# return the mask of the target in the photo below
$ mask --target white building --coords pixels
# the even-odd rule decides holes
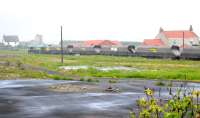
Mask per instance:
[[[18,36],[14,35],[3,35],[3,38],[2,43],[7,46],[10,46],[15,47],[19,44],[19,40]]]
[[[171,30],[167,31],[161,28],[160,29],[159,33],[157,35],[154,39],[148,39],[144,40],[142,47],[143,46],[150,46],[159,47],[157,46],[162,47],[168,47],[177,46],[183,48],[191,48],[195,46],[199,45],[199,37],[193,30],[192,26],[190,26],[189,30]]]

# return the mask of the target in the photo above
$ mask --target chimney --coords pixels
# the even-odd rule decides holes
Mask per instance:
[[[164,31],[162,27],[160,27],[159,33],[163,32]]]
[[[193,31],[193,28],[191,24],[189,30],[189,31]]]

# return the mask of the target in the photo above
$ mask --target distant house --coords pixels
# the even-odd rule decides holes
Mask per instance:
[[[79,41],[67,40],[63,40],[63,46],[66,47],[70,46],[77,47],[83,47],[84,45],[84,41]],[[60,41],[59,44],[60,46]]]
[[[189,29],[190,30],[178,30],[166,31],[161,28],[159,32],[155,38],[156,39],[150,39],[144,40],[143,44],[141,45],[144,46],[153,46],[153,47],[157,46],[168,47],[172,47],[173,45],[178,46],[184,48],[190,48],[196,45],[199,45],[199,36],[193,32],[193,29],[191,25]]]
[[[14,47],[18,45],[19,44],[19,40],[18,36],[14,35],[3,35],[3,39],[2,42],[5,46],[6,45]]]
[[[103,46],[119,46],[122,44],[118,41],[104,40],[88,40],[84,42],[84,45],[87,46],[98,46],[96,45]]]
[[[37,34],[34,39],[28,42],[28,47],[36,48],[47,47],[47,46],[43,41],[43,36],[38,34]]]
[[[164,42],[160,39],[145,39],[142,45],[147,46],[153,46],[164,47],[165,46]]]
[[[0,47],[3,47],[4,45],[4,44],[0,42]]]
[[[128,41],[121,41],[122,46],[129,47],[127,46],[134,45],[136,47],[140,46],[142,43],[142,42]]]

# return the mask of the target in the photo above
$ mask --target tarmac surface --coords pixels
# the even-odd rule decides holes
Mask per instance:
[[[48,80],[0,80],[0,118],[129,118],[129,112],[134,109],[136,109],[135,102],[138,98],[144,96],[144,92],[143,94],[144,87],[152,87],[157,91],[159,87],[155,87],[155,81],[139,80],[120,80],[116,83],[110,84],[105,78],[98,83],[91,83],[75,81]],[[74,85],[79,86],[83,86],[87,85],[87,87],[95,86],[94,90],[90,91],[77,91],[77,88],[73,93],[73,89],[63,89],[63,85],[70,85],[70,87]],[[187,88],[199,88],[200,84],[196,83],[187,83]],[[105,89],[110,86],[120,91],[117,92],[106,92]],[[60,85],[62,85],[62,91],[56,91],[52,90],[51,86],[57,86],[56,89],[60,89]],[[161,92],[162,96],[167,95],[167,89],[163,87]],[[175,82],[174,86],[180,86],[183,83]]]

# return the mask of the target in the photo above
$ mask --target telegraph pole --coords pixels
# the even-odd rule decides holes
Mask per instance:
[[[184,48],[184,44],[185,42],[184,41],[184,36],[185,38],[184,34],[184,30],[183,32],[183,50]]]
[[[63,45],[62,32],[62,25],[61,28],[61,43],[60,41],[61,47],[61,62],[63,65]]]

